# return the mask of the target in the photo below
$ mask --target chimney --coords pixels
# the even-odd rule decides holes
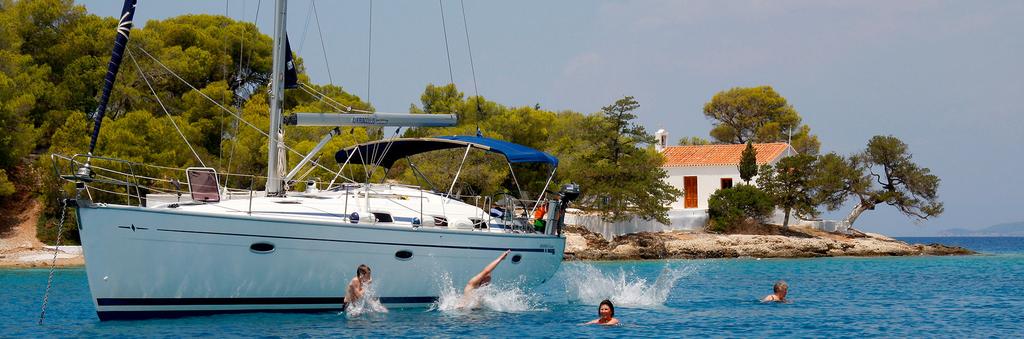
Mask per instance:
[[[656,140],[655,149],[660,152],[667,148],[668,144],[668,132],[664,129],[659,129],[655,134]]]

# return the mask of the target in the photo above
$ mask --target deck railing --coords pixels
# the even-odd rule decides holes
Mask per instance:
[[[74,184],[79,197],[84,197],[95,203],[107,203],[143,207],[164,203],[192,203],[192,192],[188,185],[188,169],[151,165],[127,160],[81,154],[70,156],[52,153],[51,158],[55,175],[66,182]],[[538,223],[534,213],[541,206],[550,206],[547,211],[558,211],[558,200],[534,200],[517,198],[508,193],[502,193],[491,196],[435,193],[441,196],[461,201],[479,208],[479,214],[474,219],[474,230],[487,231],[498,227],[506,232],[560,234],[557,213],[545,213]],[[213,171],[217,178],[220,200],[249,199],[247,214],[252,214],[252,199],[260,196],[256,186],[257,180],[266,177],[244,174],[222,173]],[[423,199],[421,186],[396,183],[386,183],[380,184],[323,182],[314,180],[306,182],[308,191],[309,184],[326,187],[315,192],[344,189],[356,192],[368,188],[371,193],[374,186],[394,186],[419,190]],[[248,183],[248,187],[225,187],[224,182]],[[430,225],[431,221],[424,220],[422,203],[419,207],[421,224]],[[537,230],[537,224],[544,225],[543,230]],[[346,214],[349,202],[346,195]]]

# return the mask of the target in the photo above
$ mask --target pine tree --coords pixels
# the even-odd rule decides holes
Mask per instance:
[[[750,180],[756,175],[758,170],[756,162],[756,151],[753,147],[752,142],[748,141],[746,147],[742,153],[740,162],[738,166],[741,178],[745,183],[749,184]]]

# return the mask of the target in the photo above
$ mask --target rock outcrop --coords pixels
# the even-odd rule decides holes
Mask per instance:
[[[976,253],[965,248],[935,244],[910,244],[877,234],[867,233],[857,236],[829,233],[807,229],[793,229],[788,236],[776,235],[711,234],[698,232],[666,232],[652,233],[646,232],[619,236],[610,241],[580,226],[570,226],[565,229],[566,241],[566,260],[618,260],[663,259],[726,258],[743,257],[778,258],[830,257],[839,256],[899,256],[922,255],[963,255]]]

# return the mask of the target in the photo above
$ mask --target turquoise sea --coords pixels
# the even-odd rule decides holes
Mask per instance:
[[[1,270],[0,337],[323,337],[327,336],[378,337],[665,337],[700,336],[729,337],[1001,337],[1024,337],[1024,238],[902,238],[910,242],[935,242],[966,247],[984,253],[976,256],[790,259],[743,259],[565,263],[555,279],[535,290],[521,290],[511,286],[495,286],[484,298],[485,309],[468,313],[451,311],[444,301],[433,309],[391,310],[385,313],[365,313],[354,317],[332,313],[306,314],[239,314],[156,320],[99,322],[91,304],[84,269],[59,269],[44,325],[36,325],[48,271],[44,269]],[[624,325],[609,328],[578,325],[596,317],[596,304],[606,297],[616,302],[616,315]],[[757,299],[771,292],[771,285],[780,278],[789,282],[791,304],[761,304]]]

